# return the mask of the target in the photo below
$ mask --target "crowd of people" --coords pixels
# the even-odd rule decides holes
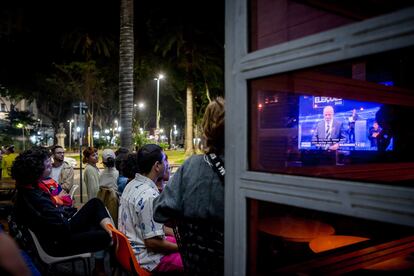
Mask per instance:
[[[170,166],[167,155],[161,147],[155,144],[148,144],[131,153],[127,148],[120,148],[116,151],[105,149],[102,153],[103,171],[96,166],[99,160],[97,148],[89,147],[84,150],[82,163],[86,164],[83,177],[88,200],[80,209],[75,208],[70,193],[74,185],[74,170],[64,159],[64,148],[56,145],[51,149],[34,147],[14,156],[14,160],[10,161],[3,155],[2,171],[15,180],[17,192],[14,201],[12,216],[13,223],[34,232],[41,244],[51,256],[64,256],[94,251],[95,264],[94,275],[105,275],[104,257],[112,245],[112,236],[109,225],[116,227],[128,238],[137,260],[141,267],[151,272],[186,272],[192,275],[222,275],[224,268],[224,226],[224,100],[218,97],[207,106],[203,120],[204,144],[205,154],[193,156],[186,160],[174,175],[170,177]],[[27,261],[19,258],[14,261],[21,269],[12,269],[0,259],[0,271],[6,271],[13,275],[15,271],[27,276]],[[16,243],[0,244],[0,258],[5,247],[16,248]],[[189,242],[196,243],[204,240],[207,244],[188,247]],[[205,227],[199,231],[193,231],[196,223]],[[216,242],[209,245],[212,235]],[[197,239],[190,241],[195,235]],[[12,249],[10,253],[17,254]]]

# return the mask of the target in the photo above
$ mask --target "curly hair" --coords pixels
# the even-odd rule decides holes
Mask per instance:
[[[203,133],[205,141],[205,153],[211,153],[222,154],[224,151],[224,131],[225,107],[224,109],[225,102],[222,97],[218,97],[212,101],[207,107],[204,114],[202,124]]]
[[[82,162],[85,164],[88,163],[88,160],[90,156],[98,151],[96,148],[92,147],[90,147],[86,148],[83,152],[83,158]]]
[[[40,147],[34,147],[27,150],[17,156],[12,166],[11,171],[12,178],[16,180],[16,187],[22,186],[26,186],[31,185],[35,187],[38,181],[42,176],[45,169],[44,162],[50,157],[50,153],[47,149]]]

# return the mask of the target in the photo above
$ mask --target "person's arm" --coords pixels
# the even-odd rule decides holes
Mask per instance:
[[[29,269],[25,263],[21,255],[18,247],[14,240],[4,232],[0,232],[0,267],[1,267],[12,275],[20,276],[21,275],[25,276],[26,275],[32,275]]]
[[[63,168],[64,170],[64,174],[62,174],[62,176],[61,183],[59,183],[66,192],[69,193],[73,185],[74,179],[74,170],[71,166],[69,167]]]
[[[149,238],[144,240],[144,244],[148,250],[153,252],[166,254],[176,252],[178,251],[178,247],[177,244],[170,242],[167,240],[159,236],[151,238]]]
[[[164,231],[167,236],[173,236],[174,238],[174,232],[172,228],[164,225]]]

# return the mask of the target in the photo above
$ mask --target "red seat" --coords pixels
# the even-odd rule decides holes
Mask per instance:
[[[108,226],[112,232],[113,246],[115,253],[116,258],[120,266],[126,271],[134,275],[147,276],[151,275],[151,273],[144,269],[140,266],[137,260],[127,237],[122,233],[113,227],[114,226],[108,223]]]

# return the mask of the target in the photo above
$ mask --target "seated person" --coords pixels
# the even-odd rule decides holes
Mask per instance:
[[[61,185],[56,182],[53,178],[47,177],[39,182],[39,188],[43,190],[45,192],[50,194],[52,201],[54,201],[56,205],[69,206],[73,206],[73,201],[69,194],[67,194],[65,190],[62,189]]]
[[[119,176],[117,180],[118,191],[119,195],[122,194],[123,191],[126,185],[129,180],[126,176],[124,176],[123,168],[123,164],[126,160],[129,154],[129,150],[126,148],[122,147],[115,151],[116,158],[115,159],[115,167],[118,171],[119,172]]]
[[[19,276],[40,275],[37,270],[32,264],[30,260],[30,263],[32,268],[31,272],[29,268],[21,254],[17,245],[13,239],[8,235],[4,232],[0,223],[0,275],[12,275]]]
[[[156,185],[160,193],[161,193],[168,181],[170,177],[170,165],[168,161],[168,157],[167,155],[165,156],[166,168],[164,172],[164,175],[157,180]]]
[[[47,253],[54,256],[62,256],[78,254],[88,252],[100,252],[95,255],[95,270],[96,274],[100,274],[104,273],[103,250],[109,247],[111,242],[111,231],[107,228],[107,224],[111,223],[109,215],[100,199],[93,199],[87,202],[78,212],[71,216],[67,214],[62,206],[55,204],[49,193],[40,188],[43,179],[50,175],[52,167],[51,159],[47,150],[39,147],[35,147],[21,153],[14,162],[11,170],[12,176],[16,181],[17,194],[14,209],[15,220],[17,224],[28,228],[34,232]]]
[[[137,153],[133,152],[133,153],[126,154],[128,155],[121,161],[120,166],[120,175],[118,179],[118,190],[119,194],[123,194],[122,193],[128,183],[135,178],[136,173],[138,172],[137,165]]]
[[[159,194],[157,187],[155,183],[157,179],[163,176],[166,168],[165,155],[160,146],[153,144],[143,145],[137,154],[138,172],[133,180],[129,182],[122,194],[120,201],[118,224],[119,230],[125,234],[129,240],[133,249],[138,262],[146,270],[153,272],[182,271],[183,267],[181,259],[175,239],[171,236],[165,237],[166,233],[172,234],[172,230],[159,223],[156,223],[153,218],[153,201]]]
[[[223,98],[219,97],[211,102],[206,108],[202,123],[205,155],[194,155],[187,159],[177,171],[159,196],[155,199],[153,204],[154,220],[160,223],[170,222],[177,227],[181,246],[180,251],[188,275],[224,275],[224,156],[224,131],[225,103]],[[212,156],[215,156],[215,160],[221,159],[221,171],[218,163],[213,161]]]

